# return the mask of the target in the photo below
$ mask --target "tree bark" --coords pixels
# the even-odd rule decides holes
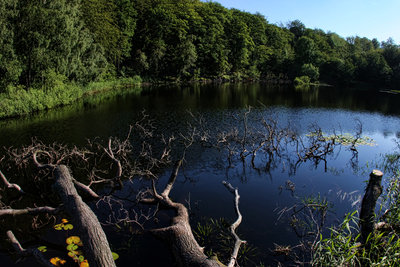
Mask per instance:
[[[111,267],[116,266],[114,261],[112,255],[107,238],[95,214],[85,202],[84,203],[76,190],[73,183],[73,179],[67,166],[63,165],[51,165],[56,180],[53,186],[54,191],[59,194],[64,205],[65,210],[74,220],[74,226],[78,229],[83,245],[84,254],[91,267]],[[48,167],[49,169],[49,165],[44,165]]]
[[[7,231],[7,235],[11,242],[15,250],[19,256],[23,257],[27,257],[34,256],[39,263],[43,266],[48,267],[54,267],[54,265],[44,257],[43,253],[36,248],[30,248],[26,249],[22,248],[22,247],[19,242],[15,237],[12,231]]]
[[[176,162],[174,169],[168,182],[163,192],[160,196],[157,192],[153,180],[153,187],[152,192],[154,199],[144,199],[140,202],[147,204],[159,204],[166,208],[175,210],[176,216],[171,219],[171,225],[168,227],[149,231],[158,238],[165,242],[171,250],[175,261],[175,265],[181,267],[221,267],[219,262],[209,258],[203,253],[203,248],[199,246],[194,236],[189,223],[189,215],[187,209],[183,204],[174,202],[169,198],[169,194],[176,179],[182,160]]]
[[[370,233],[374,230],[375,226],[375,209],[376,203],[378,199],[382,192],[381,182],[383,174],[380,170],[373,170],[370,175],[369,183],[368,184],[363,198],[361,207],[360,216],[361,236],[364,243],[365,243]]]

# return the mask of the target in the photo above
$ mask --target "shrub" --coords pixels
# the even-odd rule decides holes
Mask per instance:
[[[294,81],[295,85],[306,85],[311,83],[311,81],[310,77],[306,76],[302,76],[300,77],[296,77]]]
[[[319,68],[314,66],[310,63],[311,64],[304,64],[301,69],[301,73],[303,76],[307,76],[314,82],[318,80],[319,78]]]

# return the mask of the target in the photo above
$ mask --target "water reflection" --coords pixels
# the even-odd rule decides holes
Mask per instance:
[[[29,144],[34,136],[48,145],[56,141],[67,144],[86,145],[86,138],[106,140],[111,136],[124,138],[130,125],[138,119],[144,110],[153,118],[158,134],[171,135],[187,132],[189,125],[195,125],[188,110],[203,117],[211,129],[229,131],[224,127],[236,120],[252,106],[256,112],[272,114],[281,128],[292,124],[300,136],[305,137],[311,123],[318,125],[326,133],[355,133],[355,119],[359,119],[363,125],[363,133],[378,141],[377,147],[359,146],[357,158],[349,149],[337,147],[325,160],[322,165],[312,161],[306,161],[296,164],[296,155],[291,147],[280,154],[260,153],[253,163],[250,155],[243,160],[237,155],[229,161],[229,149],[212,150],[203,146],[194,147],[188,155],[171,195],[177,201],[184,203],[190,197],[194,211],[192,218],[194,225],[204,217],[234,219],[231,197],[221,184],[221,180],[229,180],[234,187],[238,187],[241,197],[241,209],[244,219],[239,231],[245,240],[258,247],[263,254],[262,261],[272,263],[270,250],[275,243],[286,245],[298,243],[284,218],[280,216],[279,211],[294,204],[299,196],[321,193],[334,202],[338,216],[353,208],[351,204],[363,190],[366,177],[360,172],[355,173],[359,166],[392,149],[393,145],[392,139],[399,136],[400,122],[399,96],[372,91],[328,87],[310,88],[306,90],[297,90],[289,85],[281,86],[255,83],[251,84],[201,84],[148,88],[125,94],[94,104],[82,103],[17,119],[0,121],[0,145],[17,147]],[[150,266],[144,251],[122,254],[119,265],[133,261],[140,262],[142,266]],[[129,182],[119,197],[125,197],[145,185],[136,180]],[[161,188],[170,174],[167,169],[160,173],[159,182]],[[120,246],[125,234],[115,235],[115,244]],[[294,184],[295,190],[284,190],[288,181]],[[150,244],[147,238],[141,241],[144,247]],[[294,171],[290,171],[290,163],[295,165]],[[329,224],[336,220],[331,216]],[[165,213],[166,222],[169,215]]]

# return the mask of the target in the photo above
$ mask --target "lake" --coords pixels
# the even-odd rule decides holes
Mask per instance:
[[[274,119],[279,127],[293,126],[302,138],[306,138],[310,131],[310,125],[317,125],[326,133],[356,134],[358,122],[362,124],[362,134],[376,141],[374,146],[358,146],[358,156],[354,158],[354,153],[346,146],[336,147],[334,153],[318,164],[313,161],[299,162],[294,169],[289,168],[289,158],[295,157],[289,148],[286,152],[287,156],[270,158],[260,155],[255,162],[258,167],[253,168],[249,159],[243,162],[238,159],[229,164],[226,152],[198,146],[189,149],[184,163],[170,196],[176,201],[190,203],[192,227],[196,232],[198,223],[204,226],[222,218],[230,222],[236,219],[233,204],[233,196],[221,183],[224,179],[240,190],[240,209],[244,219],[238,230],[239,235],[254,249],[253,256],[244,266],[276,265],[272,251],[276,244],[294,246],[302,240],[296,236],[289,222],[289,213],[281,212],[298,203],[300,199],[311,195],[324,196],[334,204],[335,212],[328,217],[326,226],[337,223],[346,213],[355,210],[365,187],[365,183],[381,153],[392,152],[400,135],[400,95],[382,92],[378,90],[323,87],[297,89],[290,85],[281,86],[258,83],[241,83],[237,84],[198,84],[179,86],[146,87],[141,90],[131,90],[118,96],[93,103],[82,103],[19,118],[0,121],[0,147],[19,147],[30,144],[33,136],[47,144],[55,142],[81,147],[87,144],[87,139],[98,138],[106,143],[110,135],[122,139],[126,136],[130,125],[141,118],[143,110],[152,118],[159,134],[179,136],[180,133],[187,133],[188,123],[193,125],[194,121],[189,112],[207,121],[211,131],[223,130],[226,125],[239,122],[246,112]],[[117,266],[172,266],[171,257],[162,243],[146,234],[140,235],[131,227],[125,225],[121,228],[106,226],[105,230],[114,249],[121,256],[117,261]],[[124,190],[116,193],[116,197],[136,199],[134,192],[149,184],[134,178],[133,182],[125,182]],[[16,264],[12,256],[1,253],[2,266],[33,266],[29,259]],[[157,188],[162,189],[170,175],[170,167],[165,167],[158,174]],[[159,215],[161,223],[167,223],[172,214],[162,211]],[[100,209],[97,214],[102,222],[107,222],[107,215]],[[54,233],[54,229],[48,229],[44,238],[50,241]],[[206,248],[215,245],[216,241],[206,240]],[[248,116],[248,125],[253,125],[256,117]],[[6,222],[1,228],[4,240],[7,226]],[[3,249],[6,243],[3,239],[0,243]],[[106,192],[106,188],[99,188],[99,192]]]

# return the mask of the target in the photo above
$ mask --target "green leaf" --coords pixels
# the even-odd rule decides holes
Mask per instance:
[[[67,225],[63,225],[64,230],[72,230],[73,229],[73,225],[71,224],[65,224]]]
[[[63,228],[63,224],[58,224],[54,226],[54,229],[57,230],[62,230]]]
[[[39,251],[43,252],[43,253],[47,251],[47,250],[46,246],[41,246],[37,248]]]
[[[79,262],[81,262],[85,259],[83,255],[80,255],[79,258]]]
[[[113,252],[112,253],[113,259],[116,260],[120,257],[119,256],[117,253]]]
[[[73,244],[71,244],[67,246],[67,250],[72,251],[74,251],[78,249],[78,246],[77,245],[72,243]]]

